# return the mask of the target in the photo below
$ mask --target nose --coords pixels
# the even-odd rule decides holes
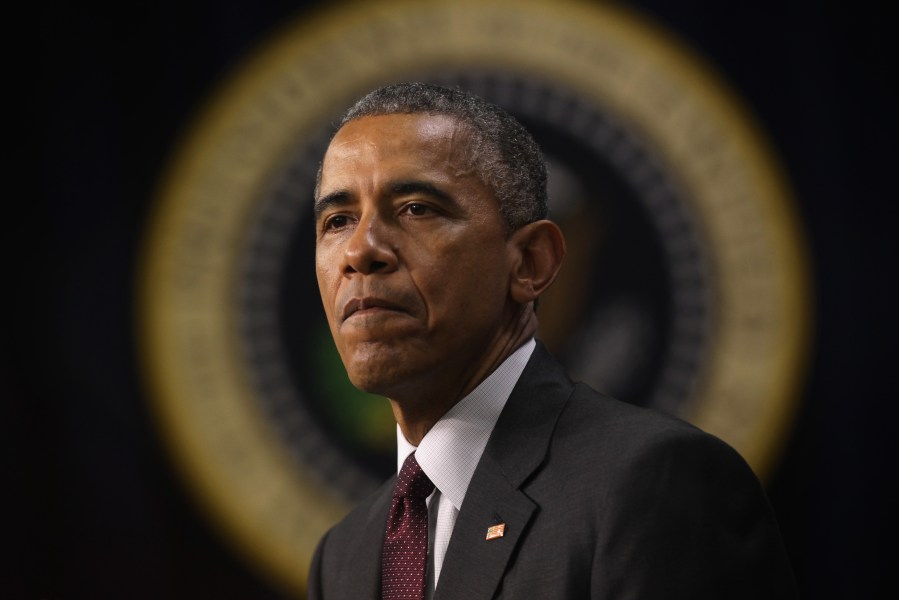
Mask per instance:
[[[389,227],[376,216],[364,216],[355,228],[346,245],[344,255],[343,273],[348,275],[352,273],[372,274],[393,272],[397,267],[397,257],[392,244]]]

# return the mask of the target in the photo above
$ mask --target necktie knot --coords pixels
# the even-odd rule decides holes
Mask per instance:
[[[398,475],[396,485],[394,491],[394,498],[410,497],[422,499],[427,498],[433,491],[435,486],[426,475],[417,461],[415,457],[415,453],[411,453],[406,459]]]

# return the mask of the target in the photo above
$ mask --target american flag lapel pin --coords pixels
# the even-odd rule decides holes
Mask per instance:
[[[487,528],[486,539],[488,541],[503,537],[504,535],[506,524],[504,523],[500,523]]]

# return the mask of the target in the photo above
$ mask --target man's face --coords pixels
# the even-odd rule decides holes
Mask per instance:
[[[457,386],[473,374],[497,340],[509,310],[510,256],[497,201],[469,165],[466,130],[450,117],[419,114],[365,117],[349,122],[338,131],[325,154],[316,206],[316,272],[324,307],[336,345],[353,383],[362,389],[397,399],[440,386]]]

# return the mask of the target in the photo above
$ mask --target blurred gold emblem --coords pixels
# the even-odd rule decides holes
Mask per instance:
[[[696,56],[661,28],[620,7],[569,2],[440,0],[349,4],[303,16],[265,44],[209,102],[171,162],[145,242],[139,309],[142,360],[150,395],[163,433],[190,487],[248,560],[301,596],[314,546],[325,530],[393,469],[394,426],[386,402],[357,393],[346,380],[324,322],[312,266],[311,196],[316,170],[338,115],[357,97],[377,85],[403,80],[425,80],[467,88],[510,110],[527,125],[544,148],[550,168],[551,211],[568,236],[571,255],[556,286],[541,306],[541,336],[577,377],[627,400],[675,413],[734,444],[763,478],[775,465],[798,401],[810,321],[803,247],[788,188],[761,133],[739,101]]]

